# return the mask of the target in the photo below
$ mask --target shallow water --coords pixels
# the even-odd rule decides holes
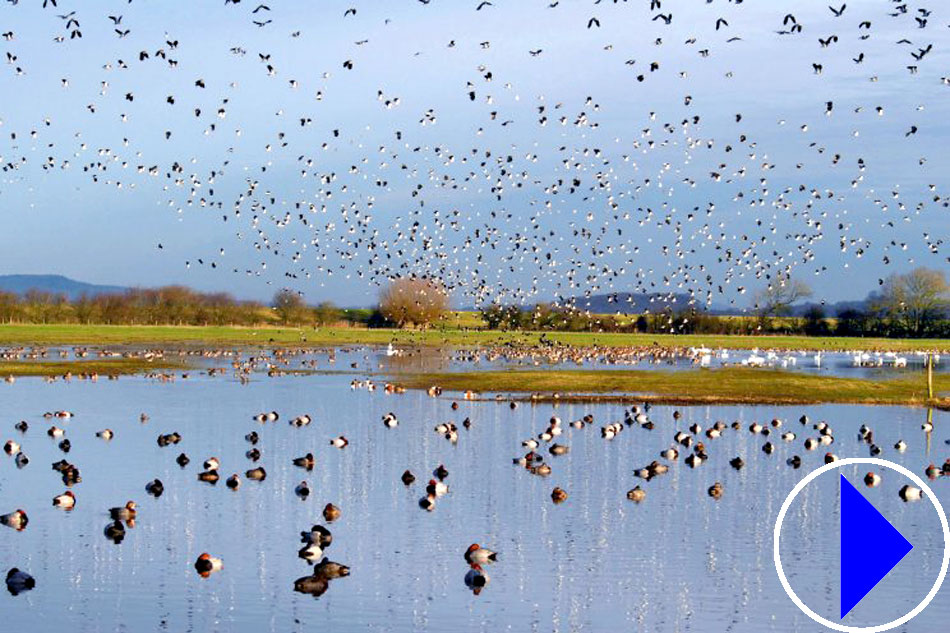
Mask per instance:
[[[0,387],[0,440],[17,439],[33,462],[19,471],[11,458],[0,454],[0,514],[23,507],[31,521],[22,533],[0,526],[0,571],[16,566],[36,576],[37,588],[17,596],[0,594],[0,607],[11,629],[222,631],[354,630],[387,631],[603,631],[812,631],[818,628],[785,597],[772,563],[772,528],[781,504],[796,482],[821,464],[828,449],[841,457],[869,455],[855,435],[862,422],[873,428],[886,457],[922,475],[925,464],[950,458],[950,414],[934,412],[935,431],[929,439],[919,428],[927,413],[914,409],[841,406],[789,407],[687,407],[677,422],[670,407],[653,407],[654,431],[630,426],[611,442],[600,438],[599,426],[623,418],[619,405],[522,405],[512,411],[506,403],[461,401],[453,412],[450,398],[349,389],[350,375],[255,376],[247,386],[230,377],[197,376],[167,384],[141,378],[48,384],[35,378]],[[842,469],[915,546],[914,552],[845,623],[872,624],[896,618],[927,592],[939,567],[941,536],[929,502],[904,503],[897,496],[901,478],[885,471],[883,485],[871,491],[860,485],[863,469]],[[812,608],[833,619],[837,603],[837,488],[832,480],[802,494],[786,518],[782,547],[789,580]],[[318,598],[293,592],[293,580],[310,572],[297,553],[300,531],[322,521],[321,510],[328,501],[343,509],[326,555],[352,569]],[[632,475],[672,443],[673,434],[697,421],[705,428],[717,420],[742,422],[742,429],[705,442],[711,459],[694,470],[683,464],[684,449],[668,474],[646,482]],[[566,456],[545,456],[554,473],[543,479],[511,464],[523,440],[542,431],[553,413],[567,422],[590,412],[596,423],[580,431],[567,427],[558,441],[572,448]],[[500,561],[488,569],[491,582],[477,597],[465,587],[463,551],[473,541],[498,551]],[[69,514],[50,506],[52,497],[66,490],[49,464],[64,457],[81,469],[77,508]],[[222,478],[251,467],[243,435],[256,429],[267,478],[230,492]],[[119,546],[103,537],[108,507],[138,501],[139,519]],[[449,492],[430,514],[418,508],[424,482],[441,462],[448,468]],[[950,588],[945,587],[928,609],[903,630],[936,631],[950,618]],[[801,441],[814,432],[796,422],[803,413],[833,425],[837,442],[829,448],[806,452]],[[73,448],[65,457],[46,433],[43,411],[72,410],[77,417],[57,425],[66,428]],[[799,436],[792,444],[751,434],[745,427],[777,417]],[[224,570],[202,580],[191,566],[203,550],[224,559]],[[222,480],[216,487],[196,481],[202,460],[220,457]],[[454,446],[432,430],[437,422],[459,423],[460,440]],[[292,466],[290,459],[312,450],[318,460],[312,474]],[[950,476],[931,483],[944,507],[950,506]],[[155,437],[176,430],[183,435],[180,445],[160,448]],[[165,495],[153,500],[143,486],[156,476],[165,483]],[[639,483],[649,494],[640,506],[626,500],[626,491]],[[274,409],[282,414],[278,423],[258,424],[250,416]],[[296,498],[293,487],[306,478],[314,489],[307,501]],[[309,427],[293,428],[286,421],[305,412],[315,419]],[[569,500],[558,506],[549,500],[554,485],[569,491]],[[705,492],[715,480],[724,483],[725,495],[717,502]],[[389,410],[399,416],[399,427],[387,430],[379,420]],[[407,489],[398,478],[408,467],[419,479]],[[327,442],[342,433],[351,441],[342,451]],[[94,433],[108,426],[117,437],[106,444]],[[182,450],[193,460],[184,470],[173,461]],[[748,465],[738,473],[727,462],[738,454]],[[901,437],[910,445],[903,455],[889,448]],[[759,450],[767,438],[778,446],[771,457]],[[793,453],[805,462],[798,471],[785,464]],[[31,424],[25,436],[12,428],[22,418]]]

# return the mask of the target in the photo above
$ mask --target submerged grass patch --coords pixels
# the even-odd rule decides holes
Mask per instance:
[[[0,326],[0,345],[166,345],[170,344],[284,346],[381,345],[470,346],[487,346],[510,343],[537,344],[543,333],[529,331],[507,332],[450,327],[421,330],[376,329],[353,327],[269,327],[102,325],[56,324],[47,325],[4,324]],[[790,336],[694,335],[635,334],[576,332],[544,332],[546,340],[574,346],[675,346],[744,349],[759,348],[781,350],[887,350],[908,352],[918,350],[950,352],[950,339],[891,339]]]
[[[434,384],[451,391],[497,392],[542,394],[540,399],[571,399],[584,400],[617,398],[625,395],[658,402],[685,403],[793,404],[842,403],[950,407],[950,376],[937,374],[934,378],[935,399],[929,401],[925,375],[917,374],[912,377],[878,380],[824,376],[769,369],[738,368],[672,371],[637,370],[495,371],[432,373],[398,376],[397,383],[410,388],[427,388]]]
[[[55,361],[0,361],[0,377],[47,376],[60,376],[70,373],[74,375],[84,374],[117,375],[128,375],[159,371],[187,369],[187,365],[181,362],[158,360],[150,361],[138,358],[116,358],[114,359],[79,360]]]

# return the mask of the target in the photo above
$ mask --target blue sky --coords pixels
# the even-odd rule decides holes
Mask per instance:
[[[181,283],[263,300],[284,285],[346,306],[372,303],[381,261],[356,240],[362,235],[390,244],[415,220],[429,243],[375,249],[396,271],[439,274],[456,287],[456,302],[495,298],[528,301],[592,291],[715,289],[714,302],[743,304],[768,275],[787,266],[828,300],[861,298],[889,273],[921,265],[946,268],[946,252],[929,253],[927,243],[947,235],[946,209],[931,199],[946,185],[947,57],[948,13],[937,5],[921,30],[911,14],[892,19],[890,2],[850,2],[842,18],[834,18],[825,3],[663,2],[661,12],[674,14],[670,26],[652,18],[648,3],[547,2],[498,0],[480,12],[474,2],[319,2],[270,2],[271,11],[250,14],[256,3],[114,2],[62,2],[46,11],[36,2],[0,6],[0,32],[15,32],[0,48],[17,59],[0,68],[0,162],[20,165],[0,174],[2,272],[54,272],[93,282],[130,285]],[[59,15],[75,10],[84,37],[71,40]],[[805,28],[799,36],[776,35],[789,10]],[[932,43],[933,50],[910,75],[911,52]],[[573,194],[549,185],[575,176],[584,184]],[[119,39],[107,15],[120,15],[128,36]],[[174,69],[153,54],[160,48],[179,63]],[[823,49],[817,41],[834,33],[840,40]],[[498,181],[506,183],[501,201],[491,193]],[[732,266],[718,262],[727,250],[735,254]],[[377,91],[400,104],[387,110]],[[164,176],[177,161],[180,181]],[[235,206],[250,180],[257,188]],[[271,75],[258,54],[270,54]],[[158,177],[137,171],[157,165]],[[419,124],[431,108],[436,121]],[[549,124],[538,124],[542,104]],[[457,189],[437,186],[454,178]],[[596,15],[602,27],[585,28]],[[274,20],[261,29],[250,21]],[[715,31],[719,16],[730,25]]]

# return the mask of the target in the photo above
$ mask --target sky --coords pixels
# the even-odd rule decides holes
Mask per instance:
[[[528,302],[599,292],[694,290],[706,302],[747,305],[752,292],[784,273],[803,280],[828,302],[862,298],[889,274],[922,265],[947,270],[947,158],[949,10],[934,2],[906,3],[907,13],[894,16],[896,2],[854,1],[836,18],[824,2],[665,1],[654,11],[648,2],[497,0],[477,11],[477,1],[383,2],[271,2],[254,14],[255,2],[59,1],[57,8],[23,0],[0,9],[0,57],[0,189],[0,273],[57,273],[95,283],[142,286],[178,283],[264,301],[283,286],[345,306],[370,305],[388,276],[426,273],[446,280],[459,306],[486,300]],[[803,27],[801,33],[780,35],[789,11]],[[82,38],[70,38],[69,18],[78,19]],[[910,54],[931,44],[933,48],[917,63]]]

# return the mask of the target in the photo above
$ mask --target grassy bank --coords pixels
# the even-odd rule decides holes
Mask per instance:
[[[23,362],[15,361],[9,362],[0,360],[0,377],[47,376],[62,376],[69,372],[74,375],[85,374],[114,375],[125,375],[140,374],[155,371],[178,370],[187,368],[185,364],[179,362],[165,361],[160,360],[152,361],[136,358],[117,358],[115,359],[60,361],[35,361]]]
[[[421,331],[348,327],[298,328],[288,327],[149,326],[59,325],[16,325],[0,324],[0,345],[169,345],[174,344],[211,345],[260,345],[267,346],[376,344],[417,345],[486,346],[508,343],[537,343],[541,332],[508,332],[460,329],[456,327]],[[610,346],[703,346],[712,348],[797,350],[801,349],[828,350],[891,350],[895,351],[936,350],[950,353],[950,339],[891,339],[788,336],[675,335],[569,332],[546,332],[547,340],[577,346],[603,345]]]
[[[874,380],[825,376],[766,369],[724,368],[707,370],[662,371],[640,370],[497,371],[421,374],[398,376],[397,383],[410,388],[426,388],[437,385],[448,391],[503,392],[517,394],[541,394],[540,399],[576,400],[635,399],[671,403],[799,404],[840,403],[950,407],[950,376],[939,374],[934,377],[934,387],[938,398],[928,402],[926,382],[921,375],[885,380]]]

